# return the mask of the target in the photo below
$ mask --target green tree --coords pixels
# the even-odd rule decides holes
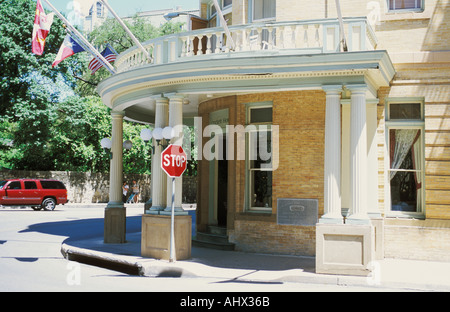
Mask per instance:
[[[0,126],[9,125],[8,133],[1,134],[4,142],[0,142],[0,157],[2,161],[1,166],[16,169],[40,169],[44,170],[52,168],[52,154],[48,149],[48,145],[51,135],[51,123],[54,117],[52,107],[67,90],[74,87],[75,80],[71,72],[76,66],[75,57],[68,61],[61,63],[56,69],[52,68],[52,64],[65,37],[65,31],[61,21],[56,18],[47,39],[43,56],[36,56],[31,51],[31,42],[36,6],[36,2],[31,0],[0,0]]]
[[[103,46],[109,43],[119,54],[134,46],[134,42],[118,22],[114,19],[108,19],[101,25],[93,30],[88,36],[89,41],[95,46]],[[164,24],[158,28],[149,23],[142,17],[135,15],[131,19],[123,21],[136,37],[142,43],[151,39],[182,31],[183,23],[177,23],[169,22]],[[103,67],[92,76],[88,66],[89,61],[80,61],[79,68],[74,74],[78,80],[76,92],[82,96],[97,95],[96,86],[103,80],[110,76],[110,73]]]
[[[47,39],[44,53],[41,57],[31,53],[31,42],[36,6],[36,2],[31,0],[0,0],[0,105],[0,116],[8,116],[13,117],[14,105],[19,101],[30,101],[28,89],[30,89],[33,80],[29,78],[31,73],[35,73],[35,77],[43,76],[51,81],[55,82],[59,79],[64,79],[66,83],[73,86],[74,80],[72,74],[72,70],[75,65],[70,62],[63,62],[55,70],[51,66],[59,50],[61,44],[65,36],[65,31],[61,21],[55,17],[55,19]]]
[[[91,56],[87,53],[79,53],[61,62],[55,69],[51,67],[66,34],[61,21],[55,17],[42,57],[31,54],[31,40],[36,4],[34,0],[0,0],[0,168],[36,170],[55,170],[104,172],[109,170],[109,159],[100,146],[100,139],[111,136],[111,120],[110,109],[103,104],[95,89],[97,83],[111,75],[103,68],[92,76],[87,67]],[[133,150],[124,153],[124,173],[150,173],[151,148],[140,140],[140,132],[145,126],[124,121],[124,140],[132,140]],[[90,41],[97,46],[109,42],[119,53],[134,45],[132,41],[116,21],[111,19],[91,33]],[[181,24],[168,23],[159,29],[147,24],[143,18],[135,17],[127,24],[141,42],[160,36],[181,30]]]
[[[111,133],[111,119],[109,110],[101,101],[98,97],[86,97],[72,96],[59,103],[55,107],[55,120],[53,121],[52,134],[49,143],[49,147],[53,156],[53,169],[58,170],[88,172],[101,172],[109,170],[109,163],[108,158],[100,147],[100,140]]]

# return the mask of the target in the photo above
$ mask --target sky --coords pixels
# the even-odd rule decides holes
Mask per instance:
[[[137,12],[164,9],[171,9],[181,5],[181,8],[186,10],[191,9],[198,9],[199,5],[199,0],[108,0],[108,2],[113,9],[118,15],[122,17],[126,16],[130,16]],[[58,10],[67,14],[72,8],[74,0],[49,0],[51,4],[55,6]],[[48,12],[49,8],[42,0],[44,7]]]

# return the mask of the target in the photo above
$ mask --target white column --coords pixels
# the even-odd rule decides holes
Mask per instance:
[[[152,206],[147,213],[152,214],[157,214],[161,211],[166,207],[166,193],[167,175],[163,171],[161,167],[161,160],[162,146],[158,145],[155,139],[153,139],[154,153],[152,156]],[[165,97],[161,97],[156,100],[155,115],[155,128],[163,128],[167,126],[168,122],[168,111],[169,99]]]
[[[117,208],[124,207],[122,200],[123,169],[123,122],[124,112],[122,111],[118,112],[113,110],[112,115],[112,146],[111,150],[112,154],[112,158],[110,164],[110,185],[109,200],[107,208]]]
[[[174,144],[182,146],[183,140],[183,102],[184,96],[175,94],[175,95],[169,96],[169,126],[174,129],[174,137],[171,141],[171,144]],[[182,177],[180,177],[175,179],[175,195],[174,206],[176,214],[187,214],[187,212],[185,213],[182,207]],[[171,212],[172,194],[172,178],[167,178],[167,187],[166,208],[162,214],[167,214]]]
[[[348,86],[348,89],[352,92],[351,99],[350,151],[350,192],[350,215],[345,223],[352,224],[370,224],[370,220],[367,213],[367,153],[367,133],[366,110],[366,96],[367,86]]]
[[[341,96],[342,86],[323,87],[326,92],[326,106],[325,129],[325,152],[324,175],[324,215],[320,218],[319,223],[343,224],[343,219],[341,212],[341,195],[340,191],[341,181],[341,105],[340,100]]]

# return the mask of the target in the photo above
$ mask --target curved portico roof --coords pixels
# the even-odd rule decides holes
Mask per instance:
[[[126,118],[145,123],[153,123],[155,106],[153,99],[162,95],[181,94],[185,96],[184,117],[196,116],[199,103],[207,99],[218,96],[247,93],[321,88],[327,85],[367,85],[369,92],[376,96],[376,90],[381,86],[388,86],[394,75],[393,65],[386,51],[361,49],[363,51],[339,52],[328,50],[325,44],[314,48],[298,48],[295,43],[288,48],[268,47],[268,41],[265,47],[259,43],[257,49],[243,48],[245,39],[251,37],[244,34],[252,32],[243,27],[240,38],[237,29],[232,29],[241,41],[241,48],[231,52],[224,49],[216,50],[217,53],[212,53],[211,37],[219,38],[219,33],[208,31],[212,33],[194,32],[163,37],[146,44],[153,53],[154,57],[153,63],[146,63],[140,60],[140,66],[135,66],[129,59],[136,60],[132,53],[140,53],[134,48],[119,56],[119,73],[103,81],[98,87],[98,91],[105,104],[114,110],[125,112]],[[190,52],[195,38],[207,38],[208,44],[203,39],[203,51],[197,50],[195,55]],[[298,25],[294,23],[289,25],[291,33],[287,34],[293,39]],[[283,38],[278,34],[287,27],[269,30],[277,34],[277,38]],[[159,51],[165,51],[162,58],[155,54]],[[369,27],[363,19],[358,25]],[[323,28],[332,26],[321,24]]]

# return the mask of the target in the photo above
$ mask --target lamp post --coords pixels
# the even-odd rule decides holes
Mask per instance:
[[[152,138],[156,140],[156,146],[161,146],[164,150],[168,145],[168,141],[170,141],[174,136],[174,131],[172,127],[167,127],[163,128],[156,128],[152,131],[149,129],[143,129],[140,134],[141,139],[146,143],[148,143]],[[155,152],[155,147],[152,147],[152,151],[154,155]]]
[[[164,19],[165,17],[166,21],[170,21],[175,18],[180,17],[180,15],[186,15],[188,18],[188,31],[194,30],[192,28],[192,19],[193,17],[197,19],[206,21],[206,20],[196,15],[192,14],[188,12],[178,11],[180,12],[171,12],[164,15]]]
[[[160,214],[160,211],[164,210],[166,203],[166,178],[159,164],[161,159],[161,152],[168,146],[167,141],[173,138],[173,131],[171,127],[161,128],[158,127],[152,130],[148,129],[143,129],[141,132],[141,139],[146,143],[153,139],[155,144],[151,144],[152,152],[151,172],[152,178],[151,188],[152,195],[151,199],[145,205],[145,210],[146,214]]]
[[[112,146],[112,142],[111,139],[107,138],[103,138],[100,143],[102,148],[104,149],[105,153],[107,153],[111,159],[113,158],[113,154],[111,151]],[[123,148],[128,151],[132,149],[132,142],[129,140],[127,140],[123,142]]]

